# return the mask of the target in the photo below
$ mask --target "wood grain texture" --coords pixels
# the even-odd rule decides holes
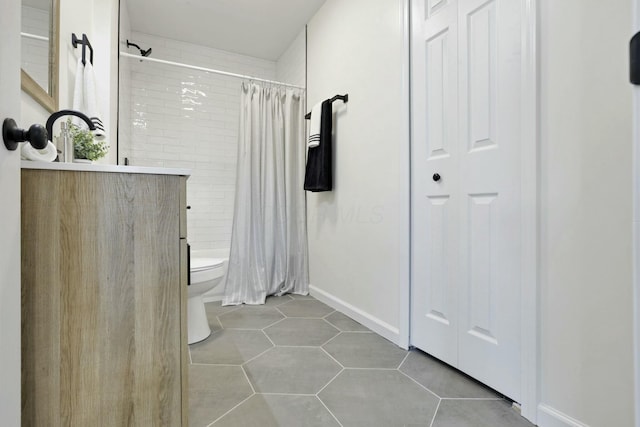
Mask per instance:
[[[189,272],[188,257],[187,226],[187,196],[186,185],[187,177],[181,177],[180,188],[180,264],[181,269],[180,273],[181,309],[182,313],[181,322],[182,352],[181,356],[182,364],[182,388],[185,392],[182,395],[182,426],[189,426],[188,418],[189,412],[188,392],[189,388],[188,380],[190,359],[188,345],[187,312],[188,286]]]
[[[186,216],[187,208],[186,180],[188,179],[185,177],[181,177],[182,184],[181,188],[182,190],[180,194],[180,208],[183,215],[181,215],[180,228],[180,238],[187,239],[187,214]]]
[[[23,426],[182,426],[182,409],[187,390],[183,389],[184,355],[187,334],[183,330],[186,290],[181,288],[180,241],[180,197],[183,180],[174,176],[35,170],[22,170],[22,185],[23,393]]]
[[[180,290],[182,293],[181,303],[181,308],[183,315],[181,319],[181,336],[183,337],[181,358],[182,362],[182,390],[189,391],[189,386],[188,379],[190,359],[189,355],[188,344],[187,316],[188,280],[188,276],[190,272],[187,265],[188,250],[186,237],[180,240],[180,264],[181,268],[180,275]],[[188,392],[182,394],[182,426],[189,426],[188,419],[189,411]],[[186,187],[183,186],[184,190],[186,194]]]

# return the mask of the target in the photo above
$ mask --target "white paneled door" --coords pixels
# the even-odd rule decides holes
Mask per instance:
[[[21,397],[20,392],[20,351],[21,347],[20,334],[21,323],[20,318],[21,305],[20,292],[20,175],[18,151],[9,152],[5,148],[4,143],[0,140],[0,410],[1,426],[20,426]],[[5,117],[12,117],[20,124],[20,42],[19,38],[20,20],[20,0],[0,0],[0,126]]]
[[[519,0],[413,0],[412,91],[413,106],[412,171],[412,294],[411,343],[516,400],[521,396],[520,380],[521,204],[521,98],[521,8]]]

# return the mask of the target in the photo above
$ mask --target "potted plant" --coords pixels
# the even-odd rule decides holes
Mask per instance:
[[[74,152],[74,161],[81,163],[90,163],[103,157],[107,154],[109,147],[104,141],[95,141],[93,133],[89,130],[83,129],[68,120],[67,122],[70,136],[73,140]]]

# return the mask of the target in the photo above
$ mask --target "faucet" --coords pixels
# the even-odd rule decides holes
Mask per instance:
[[[89,130],[95,130],[96,128],[94,124],[91,119],[84,114],[80,112],[73,110],[60,110],[62,111],[55,112],[49,117],[46,123],[46,127],[47,133],[51,141],[54,141],[52,136],[53,132],[53,126],[56,120],[61,117],[70,115],[78,117],[88,124]]]

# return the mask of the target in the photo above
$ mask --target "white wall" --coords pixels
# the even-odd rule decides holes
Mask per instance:
[[[106,141],[110,146],[109,152],[105,158],[101,159],[98,163],[117,164],[117,119],[118,97],[118,22],[119,2],[112,0],[93,0],[93,25],[92,30],[93,36],[90,40],[94,49],[94,68],[96,80],[98,107],[106,128]]]
[[[541,390],[542,410],[539,421],[541,427],[557,425],[547,412],[551,408],[589,426],[607,426],[628,427],[633,424],[631,249],[631,88],[628,82],[628,44],[631,34],[631,2],[604,2],[592,0],[542,0],[540,37],[541,117],[541,357]]]
[[[276,66],[276,80],[305,87],[306,81],[306,29],[302,28],[300,32],[277,61]]]
[[[127,157],[131,165],[189,168],[193,171],[187,186],[188,203],[192,208],[188,214],[188,237],[194,251],[229,248],[234,208],[241,79],[125,58],[121,65],[131,68],[131,98],[121,100],[121,117],[125,116],[125,109],[131,108],[131,125],[130,138],[121,133],[120,142],[120,161]],[[276,77],[276,62],[246,56],[206,47],[133,32],[129,40],[145,48],[153,48],[152,57],[271,79]],[[124,75],[121,87],[126,88],[128,84]],[[120,127],[126,132],[124,121]],[[129,52],[138,52],[132,47]]]
[[[65,0],[60,3],[60,29],[59,52],[60,56],[59,71],[59,105],[60,109],[68,108],[72,108],[73,98],[73,93],[77,61],[81,54],[82,49],[80,45],[78,49],[73,47],[71,41],[72,33],[75,33],[80,38],[84,32],[93,44],[93,21],[92,19],[94,11],[93,7],[94,1],[78,0]],[[96,50],[94,56],[94,65],[102,64],[102,59],[105,52]]]
[[[25,128],[27,128],[36,123],[44,125],[49,115],[49,113],[29,95],[23,91],[20,92],[21,108],[21,120],[18,124]]]
[[[334,103],[334,191],[323,193],[307,193],[310,275],[313,295],[354,317],[396,343],[403,344],[400,330],[403,323],[401,306],[409,302],[399,300],[400,286],[408,286],[408,195],[409,191],[408,124],[404,27],[402,0],[328,0],[308,24],[308,106],[338,94],[349,94],[349,104]]]

